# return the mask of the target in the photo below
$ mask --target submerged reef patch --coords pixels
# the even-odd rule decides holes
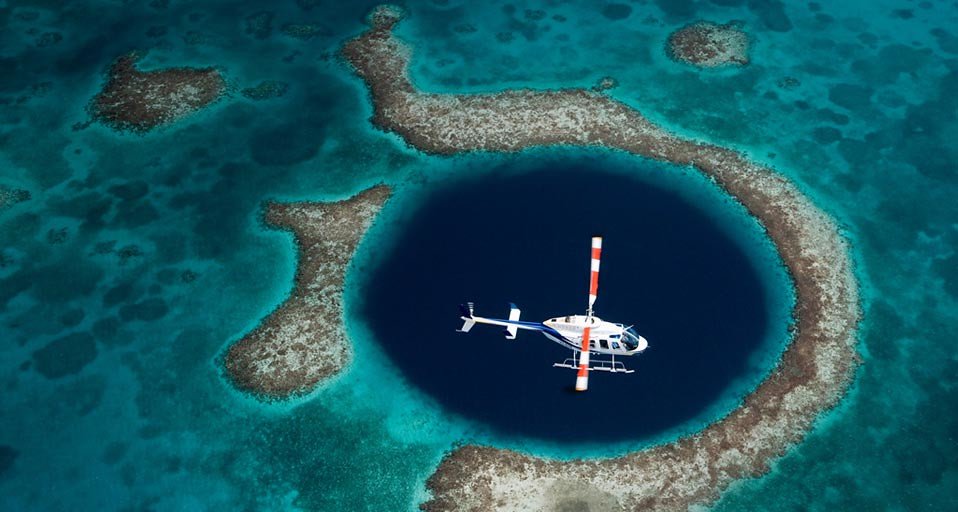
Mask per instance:
[[[321,25],[313,23],[306,23],[294,24],[290,24],[286,24],[281,27],[281,31],[288,36],[305,41],[307,41],[317,37],[329,36],[332,31]]]
[[[22,189],[11,188],[0,184],[0,212],[18,203],[29,200],[32,197],[29,191]]]
[[[286,94],[289,84],[283,81],[269,80],[259,82],[256,86],[245,88],[241,90],[241,94],[245,97],[249,99],[258,101],[281,97]]]
[[[170,68],[146,72],[137,69],[136,64],[140,58],[140,54],[132,53],[120,57],[111,66],[106,84],[90,103],[89,110],[92,117],[116,130],[143,133],[186,117],[218,100],[226,91],[226,81],[216,68],[192,68],[188,67]]]
[[[681,510],[713,502],[732,481],[767,472],[770,462],[802,439],[820,414],[836,404],[850,382],[859,357],[855,349],[857,325],[860,317],[858,290],[846,244],[833,220],[818,208],[791,182],[771,169],[752,162],[733,150],[678,137],[653,124],[636,110],[601,93],[577,88],[552,91],[510,90],[488,94],[434,94],[418,91],[409,78],[410,48],[391,32],[403,13],[393,6],[380,6],[370,16],[370,29],[344,45],[343,54],[370,89],[374,108],[373,122],[381,129],[397,133],[411,145],[429,153],[447,155],[480,150],[511,152],[542,145],[601,146],[698,169],[740,202],[763,225],[791,275],[795,285],[794,335],[773,373],[735,411],[691,437],[610,459],[558,461],[491,447],[464,445],[446,455],[427,485],[433,497],[421,507],[427,510],[542,510],[558,506],[592,506],[586,502],[570,502],[561,481],[572,481],[591,486],[596,504],[625,509]],[[284,323],[286,329],[300,328],[294,323]]]
[[[721,25],[702,21],[686,26],[675,31],[668,37],[667,46],[667,54],[674,60],[682,62],[703,68],[709,68],[727,65],[747,65],[749,61],[748,53],[749,43],[747,34],[741,30],[736,24],[732,23]]]
[[[96,342],[91,334],[83,332],[71,334],[54,340],[33,353],[34,366],[40,374],[50,379],[55,379],[79,373],[83,368],[94,360],[97,356]]]
[[[0,445],[0,477],[2,477],[13,465],[20,453],[11,446],[4,445]]]
[[[245,17],[246,26],[245,33],[257,39],[266,39],[272,34],[272,22],[275,15],[272,11],[258,11]]]
[[[281,399],[310,391],[317,383],[338,373],[352,358],[352,349],[346,337],[342,308],[345,272],[362,237],[391,194],[389,187],[377,186],[343,201],[327,203],[271,203],[266,206],[265,220],[270,225],[293,232],[298,250],[298,263],[293,290],[290,297],[252,331],[244,336],[227,350],[224,363],[228,375],[238,387],[261,398]]]

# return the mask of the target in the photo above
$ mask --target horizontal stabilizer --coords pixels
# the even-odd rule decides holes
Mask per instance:
[[[477,322],[473,319],[474,303],[468,302],[468,303],[459,305],[461,316],[461,318],[464,322],[463,326],[456,332],[468,332]]]
[[[458,328],[457,332],[469,332],[470,330],[476,323],[474,320],[463,317],[464,321],[464,322],[463,326],[459,329]]]
[[[519,321],[521,312],[514,303],[510,303],[510,311],[508,319],[514,322]],[[506,339],[516,339],[518,327],[515,325],[508,325],[505,329],[505,335]]]

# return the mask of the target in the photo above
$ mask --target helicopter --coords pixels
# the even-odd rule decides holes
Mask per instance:
[[[503,326],[506,339],[515,340],[519,329],[540,332],[547,338],[573,351],[572,358],[567,358],[561,363],[553,363],[554,367],[567,368],[577,370],[575,391],[587,391],[589,371],[603,371],[613,373],[634,373],[620,361],[615,360],[615,356],[631,356],[642,353],[649,347],[648,340],[634,331],[633,326],[604,320],[594,315],[594,304],[597,298],[599,269],[602,246],[602,237],[592,237],[591,265],[588,307],[585,315],[572,315],[553,317],[541,322],[520,321],[521,310],[514,304],[510,304],[508,319],[487,318],[475,315],[475,305],[471,302],[459,306],[463,323],[458,332],[468,332],[477,324]],[[607,355],[612,359],[590,359],[590,354]]]

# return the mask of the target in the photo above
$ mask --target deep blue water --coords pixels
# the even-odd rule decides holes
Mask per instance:
[[[745,252],[700,209],[672,191],[608,169],[615,164],[602,159],[544,160],[538,167],[519,173],[505,165],[474,179],[459,180],[428,193],[411,219],[391,228],[401,232],[391,248],[379,250],[379,262],[365,286],[364,312],[373,332],[410,381],[452,411],[484,423],[504,433],[565,442],[641,440],[677,426],[701,413],[738,377],[750,370],[747,360],[763,343],[769,322],[765,289]],[[504,319],[508,314],[508,302],[515,302],[529,321],[585,312],[592,234],[605,237],[597,316],[632,325],[652,343],[642,355],[621,359],[637,373],[617,376],[593,371],[588,394],[574,393],[574,371],[551,367],[572,353],[535,332],[520,331],[517,341],[505,340],[499,328],[478,325],[467,335],[452,332],[461,325],[456,305],[475,300],[478,315]]]
[[[0,0],[0,186],[28,190],[32,198],[0,211],[0,510],[415,510],[424,498],[424,482],[446,450],[465,439],[538,450],[542,443],[506,439],[428,399],[383,350],[356,310],[348,316],[357,361],[336,384],[289,404],[261,404],[235,392],[221,376],[221,352],[287,296],[294,280],[295,250],[290,235],[264,228],[259,218],[263,201],[340,199],[380,181],[397,187],[398,193],[360,252],[370,270],[394,223],[435,185],[550,152],[441,158],[424,155],[370,126],[368,92],[335,55],[343,40],[358,33],[373,1],[335,2],[325,0],[227,1]],[[609,94],[671,129],[701,140],[737,148],[790,178],[843,226],[863,286],[862,365],[851,393],[764,476],[735,485],[714,508],[721,511],[958,510],[958,360],[958,176],[958,7],[950,1],[891,0],[816,1],[656,0],[647,2],[410,0],[399,33],[414,45],[413,78],[423,88],[442,92],[523,88],[588,87],[607,74],[620,82]],[[97,124],[76,132],[111,60],[131,50],[147,51],[144,67],[219,65],[235,93],[207,111],[144,137],[117,134]],[[749,67],[702,71],[669,61],[661,47],[671,30],[700,19],[723,23],[738,19],[753,41]],[[504,313],[506,300],[518,300],[531,320],[542,301],[524,301],[503,284],[485,294],[461,293],[428,320],[453,328],[456,302],[474,298],[486,314]],[[560,372],[547,366],[563,352],[546,340],[524,336],[512,344],[479,329],[461,343],[530,351],[528,369]],[[582,241],[569,239],[574,266],[555,285],[569,287],[543,315],[583,309]],[[598,312],[651,329],[655,319],[610,298],[614,260],[608,259]],[[264,80],[281,80],[290,86],[283,97],[253,102],[237,92]],[[633,361],[640,375],[668,340],[654,333],[648,354]],[[305,41],[286,34],[284,26],[314,23],[316,36]],[[729,388],[741,392],[770,365],[751,361],[747,378]],[[737,396],[720,396],[701,420],[721,414]],[[710,206],[707,214],[723,230],[736,222]],[[589,393],[611,389],[619,379],[597,377]],[[350,286],[346,309],[360,307],[359,286]],[[574,455],[608,455],[605,444],[584,448]],[[250,31],[247,19],[270,19],[265,31]],[[351,285],[366,276],[360,265],[351,271]],[[669,190],[702,188],[687,179]],[[608,258],[616,257],[616,240],[608,239]],[[752,263],[764,272],[777,262]],[[730,238],[749,229],[725,229]]]

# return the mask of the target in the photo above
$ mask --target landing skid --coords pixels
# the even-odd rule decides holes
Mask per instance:
[[[590,360],[589,371],[603,371],[613,373],[625,373],[627,374],[634,373],[634,370],[627,369],[623,363],[615,361],[614,355],[611,360]],[[553,367],[565,368],[577,370],[579,368],[575,356],[572,358],[567,358],[561,363],[554,363]]]

